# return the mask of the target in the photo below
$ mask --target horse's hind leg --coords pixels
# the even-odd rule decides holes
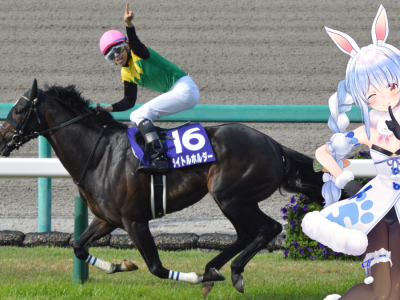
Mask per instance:
[[[156,276],[162,279],[169,279],[186,282],[190,283],[195,284],[202,282],[203,276],[194,272],[190,273],[186,273],[169,270],[163,267],[160,259],[158,253],[154,240],[149,229],[148,222],[134,222],[127,220],[122,221],[126,230],[138,249],[146,263],[151,273]]]
[[[268,243],[282,231],[282,225],[278,222],[264,214],[259,208],[257,204],[251,206],[235,207],[231,213],[235,214],[236,217],[240,217],[247,222],[249,226],[253,228],[258,234],[257,238],[247,246],[244,250],[231,264],[231,277],[233,285],[239,292],[244,293],[244,282],[241,273],[244,272],[244,268],[246,265],[258,252],[266,247]]]
[[[104,221],[96,217],[95,217],[89,226],[79,238],[75,241],[73,245],[75,256],[79,259],[91,264],[96,267],[104,271],[109,274],[117,272],[133,271],[139,268],[134,264],[128,260],[124,260],[121,264],[115,264],[105,261],[103,261],[91,255],[86,251],[86,247],[91,243],[105,236],[113,231],[115,227]]]
[[[208,263],[205,268],[205,272],[203,282],[213,281],[210,275],[210,269],[214,269],[219,270],[230,260],[236,255],[242,251],[249,244],[257,237],[257,233],[237,221],[226,215],[225,215],[230,221],[233,225],[236,231],[238,237],[236,241],[231,245],[225,249],[217,256]]]
[[[250,228],[245,224],[229,215],[223,210],[224,215],[228,218],[233,225],[236,231],[237,235],[237,240],[231,245],[225,249],[217,256],[206,265],[202,287],[202,292],[205,298],[213,287],[215,279],[216,270],[220,270],[224,265],[236,255],[242,251],[249,244],[257,237],[257,233],[251,228]]]

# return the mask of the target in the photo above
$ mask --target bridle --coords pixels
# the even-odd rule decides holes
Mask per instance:
[[[1,125],[0,124],[0,128],[12,133],[13,135],[11,141],[7,143],[1,154],[13,151],[14,149],[18,150],[21,145],[29,141],[47,133],[53,131],[63,128],[76,122],[94,113],[91,110],[85,107],[86,113],[70,120],[57,126],[47,129],[43,130],[43,122],[41,122],[41,118],[38,112],[38,102],[41,97],[44,93],[40,90],[38,90],[38,97],[31,101],[27,97],[21,96],[29,102],[28,110],[21,122],[14,126],[15,130],[11,130]],[[35,131],[34,132],[24,133],[26,127],[30,118],[34,113],[39,126],[40,130],[39,132]],[[10,113],[6,120],[9,124],[16,123],[11,120],[10,121],[11,115]],[[6,140],[4,136],[0,133],[1,139]]]
[[[5,148],[2,150],[1,155],[11,153],[14,149],[18,150],[21,145],[44,134],[66,127],[82,119],[94,114],[92,110],[85,107],[85,113],[66,122],[51,128],[43,130],[44,122],[41,122],[41,117],[38,111],[39,104],[38,103],[45,93],[40,90],[37,90],[36,80],[34,80],[34,84],[30,93],[34,93],[35,98],[32,101],[24,95],[21,99],[27,100],[29,104],[27,112],[21,122],[16,122],[12,117],[12,113],[16,105],[12,108],[6,120],[9,124],[15,128],[14,131],[4,127],[0,124],[0,128],[12,133],[13,133],[11,141],[7,143]],[[107,126],[103,126],[89,157],[79,181],[74,181],[75,184],[80,185],[84,178],[97,148]],[[34,113],[40,129],[40,132],[32,131],[26,134],[24,132],[30,118]],[[0,133],[1,138],[6,141],[5,137]],[[44,117],[44,107],[42,103],[43,109],[43,119]],[[35,96],[38,91],[38,96]]]

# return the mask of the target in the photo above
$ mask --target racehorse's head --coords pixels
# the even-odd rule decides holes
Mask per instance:
[[[40,130],[43,125],[43,122],[39,116],[39,110],[43,112],[44,103],[39,103],[39,100],[42,93],[37,87],[36,78],[33,82],[32,89],[26,92],[14,105],[10,111],[4,123],[0,128],[0,152],[2,156],[9,156],[11,152],[30,140],[37,137]]]

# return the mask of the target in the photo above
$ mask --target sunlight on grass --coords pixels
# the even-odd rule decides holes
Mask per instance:
[[[126,258],[134,262],[139,266],[139,270],[134,272],[108,275],[90,266],[89,281],[83,285],[72,285],[72,249],[39,247],[31,248],[3,247],[0,251],[0,299],[186,299],[203,299],[201,292],[201,285],[196,286],[170,280],[161,280],[150,273],[138,251],[94,248],[90,250],[91,254],[105,260],[119,263]],[[226,281],[216,283],[207,299],[267,299],[271,300],[316,299],[323,299],[326,295],[334,293],[342,294],[353,285],[363,282],[364,276],[363,270],[356,262],[336,261],[295,261],[284,259],[282,254],[261,254],[254,257],[245,269],[243,275],[245,282],[245,294],[240,294],[233,288],[230,278],[230,263],[223,267],[220,271],[226,277]],[[179,252],[160,252],[160,258],[166,268],[178,271],[203,273],[205,265],[218,254],[214,253],[205,253],[196,250]]]

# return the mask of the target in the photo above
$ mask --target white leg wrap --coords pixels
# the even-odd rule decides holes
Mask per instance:
[[[178,272],[170,270],[168,278],[174,280],[181,281],[193,284],[197,284],[201,282],[203,280],[203,276],[195,273],[195,272],[188,273]]]
[[[364,280],[365,284],[369,284],[373,282],[374,280],[372,276],[371,275],[371,269],[373,265],[382,262],[390,262],[390,266],[392,266],[391,255],[391,251],[388,251],[383,248],[381,248],[381,249],[372,253],[368,253],[365,258],[363,263],[361,264],[363,268],[365,268],[367,278]]]
[[[102,260],[91,255],[89,255],[89,256],[86,261],[86,262],[91,264],[96,267],[104,271],[108,274],[112,273],[115,271],[116,265],[109,262],[103,261]]]
[[[341,296],[337,294],[331,294],[333,295],[329,295],[325,298],[323,299],[326,300],[336,300],[341,298]]]

